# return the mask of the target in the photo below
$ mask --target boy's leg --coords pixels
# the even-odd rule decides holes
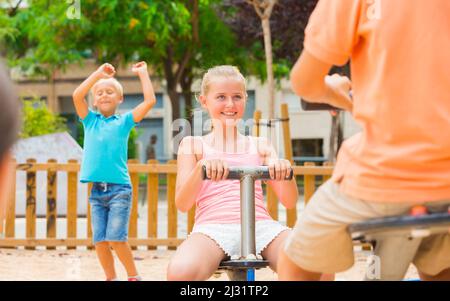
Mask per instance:
[[[200,233],[192,233],[177,249],[168,266],[167,275],[167,280],[172,281],[203,280],[207,280],[218,268],[220,263],[226,256],[222,249],[209,237]]]
[[[111,280],[116,278],[116,274],[114,266],[114,260],[109,244],[105,240],[107,223],[108,219],[108,209],[104,205],[102,201],[97,196],[98,192],[92,189],[91,193],[90,202],[92,221],[93,240],[95,245],[95,249],[100,263],[104,271],[107,280]]]
[[[131,248],[130,247],[128,243],[129,242],[115,242],[109,241],[110,244],[116,253],[119,259],[125,268],[127,272],[128,277],[135,276],[139,275],[138,274],[134,261]]]
[[[95,243],[95,248],[97,255],[97,256],[104,271],[107,280],[112,280],[117,278],[114,266],[114,259],[111,251],[108,242],[103,241],[96,244]]]
[[[296,275],[307,279],[312,275],[320,273],[332,274],[346,270],[354,264],[353,242],[347,227],[351,224],[373,218],[407,213],[412,204],[398,204],[372,203],[348,197],[340,192],[339,185],[331,181],[327,181],[316,192],[300,216],[293,230],[286,240],[284,251],[289,260],[282,259],[278,266],[280,275],[284,275],[284,280],[288,280],[290,275]],[[290,265],[296,264],[298,269]]]
[[[426,274],[419,271],[419,273],[421,280],[426,281],[450,281],[450,268],[444,270],[438,274],[433,276],[429,275]]]
[[[261,253],[261,254],[265,260],[266,259],[269,263],[270,268],[275,272],[277,272],[277,265],[279,257],[279,253],[283,246],[286,239],[290,232],[290,230],[286,230],[278,234],[270,243]]]
[[[128,237],[129,221],[131,209],[131,189],[129,186],[121,185],[115,185],[107,184],[112,186],[110,186],[112,198],[108,202],[109,207],[108,222],[106,229],[106,236],[105,240],[109,242],[110,246],[114,249],[119,259],[126,269],[128,276],[138,276],[131,249],[127,241]]]
[[[424,238],[421,243],[413,261],[413,262],[417,269],[422,280],[434,281],[445,280],[450,281],[450,232],[433,235],[425,238]],[[446,212],[450,206],[450,202],[441,202],[439,203],[427,204],[429,212],[433,212],[433,210],[438,209],[434,212]]]
[[[277,273],[278,262],[281,260],[289,260],[282,250],[286,240],[291,231],[289,230],[285,230],[278,235],[262,252],[262,257],[269,261],[270,268]],[[321,280],[330,281],[334,280],[334,274],[328,274],[312,273],[308,272],[302,280]],[[279,275],[280,279],[285,278]]]
[[[285,280],[294,281],[317,281],[321,279],[322,275],[321,273],[317,273],[311,272],[305,270],[300,267],[288,257],[282,248],[280,251],[278,262],[278,279],[282,281],[287,281]]]

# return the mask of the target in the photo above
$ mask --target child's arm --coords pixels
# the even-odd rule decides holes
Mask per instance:
[[[197,161],[195,153],[201,153],[201,147],[193,137],[186,137],[181,142],[178,149],[177,164],[177,172],[176,185],[175,202],[177,209],[183,212],[187,212],[194,204],[197,196],[201,188],[202,182],[202,161]]]
[[[331,105],[351,112],[353,107],[353,103],[349,93],[351,86],[351,82],[347,77],[334,74],[328,77],[328,73],[332,65],[331,65],[316,58],[307,51],[304,50],[292,70],[290,76],[291,84],[294,91],[297,94],[307,101],[315,103],[326,103]]]
[[[263,156],[264,160],[263,164],[269,166],[270,177],[274,180],[268,180],[267,182],[272,188],[277,196],[285,207],[289,209],[294,208],[298,198],[298,190],[296,181],[294,176],[291,180],[281,180],[288,176],[288,172],[291,167],[291,163],[287,160],[283,159],[279,159],[273,146],[264,138],[258,138],[258,147],[259,153]]]
[[[156,102],[156,99],[153,87],[150,78],[148,74],[147,65],[145,62],[140,62],[132,66],[132,71],[138,75],[140,79],[144,96],[144,101],[134,108],[132,112],[134,122],[137,123],[141,121],[145,117],[149,110],[153,107]]]
[[[88,112],[88,104],[85,98],[94,84],[99,80],[105,78],[110,78],[114,76],[115,70],[113,66],[107,63],[102,65],[95,71],[78,87],[77,87],[73,93],[73,100],[76,111],[78,116],[83,119],[87,116]]]

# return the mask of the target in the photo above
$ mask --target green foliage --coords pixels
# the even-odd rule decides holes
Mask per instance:
[[[130,133],[128,143],[128,159],[137,159],[138,157],[137,141],[138,135],[136,128],[133,128]]]
[[[4,10],[0,9],[0,42],[7,38],[12,39],[14,39],[14,35],[18,33],[17,29],[14,28],[11,23],[11,20],[5,12]]]
[[[18,67],[28,76],[35,75],[42,75],[50,76],[53,70],[60,69],[64,70],[66,65],[73,62],[82,62],[83,56],[83,45],[82,34],[86,29],[86,24],[82,23],[75,25],[74,22],[67,17],[68,4],[64,1],[55,3],[55,1],[39,0],[30,0],[27,7],[19,10],[15,15],[9,17],[11,26],[17,30],[14,39],[6,38],[7,52],[7,57],[11,66]]]
[[[68,130],[66,124],[66,119],[57,115],[53,114],[47,107],[44,101],[39,100],[35,99],[30,101],[24,101],[23,110],[23,128],[20,134],[20,138],[27,138],[42,135],[54,133],[63,132]]]
[[[77,125],[77,135],[76,140],[78,144],[82,147],[84,146],[84,127],[82,123],[80,122],[78,122]]]
[[[131,62],[145,60],[157,74],[165,78],[174,114],[179,114],[179,104],[177,96],[177,87],[182,84],[184,95],[190,95],[190,84],[202,74],[209,67],[220,64],[235,64],[247,75],[261,64],[253,59],[264,61],[264,56],[252,56],[249,48],[239,44],[235,35],[217,14],[222,0],[199,0],[198,2],[181,0],[129,0],[125,1],[111,0],[82,0],[81,17],[77,19],[71,19],[66,15],[71,4],[66,1],[28,0],[25,8],[18,10],[16,14],[10,16],[8,21],[9,27],[16,30],[14,37],[5,38],[7,44],[5,48],[9,64],[20,68],[26,76],[43,75],[50,79],[55,70],[64,70],[71,63],[83,64],[85,57],[92,57],[98,64],[109,62],[115,65],[125,65]],[[198,3],[198,15],[196,11],[196,3]]]

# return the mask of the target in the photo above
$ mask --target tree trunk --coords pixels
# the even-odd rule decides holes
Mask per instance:
[[[179,102],[180,98],[176,88],[168,88],[168,93],[170,100],[172,108],[172,122],[180,118],[180,109]]]
[[[172,110],[172,124],[180,117],[179,100],[180,98],[175,85],[175,88],[170,88],[168,87],[167,91],[170,99]],[[171,140],[173,144],[172,146],[174,157],[173,159],[176,159],[179,145],[175,144],[173,139]],[[174,131],[171,132],[171,138],[175,137],[178,133]]]
[[[188,67],[182,76],[181,79],[180,83],[182,90],[183,97],[185,101],[185,113],[184,111],[185,116],[184,117],[190,121],[190,122],[192,126],[192,112],[193,108],[192,99],[192,90],[191,90],[193,79],[192,73],[189,71],[192,70]]]
[[[52,70],[50,75],[49,78],[49,90],[47,102],[48,107],[52,113],[59,113],[59,109],[58,100],[56,95],[55,78],[56,71]]]
[[[266,18],[262,18],[262,25],[264,37],[265,50],[266,62],[267,73],[269,98],[269,107],[268,118],[273,120],[274,116],[275,96],[274,76],[273,71],[273,67],[272,44],[271,39],[270,22],[268,17]]]

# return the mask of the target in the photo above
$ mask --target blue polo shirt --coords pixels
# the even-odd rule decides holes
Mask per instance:
[[[84,127],[84,147],[80,181],[84,183],[89,182],[101,182],[119,184],[129,184],[131,183],[128,171],[127,164],[128,140],[131,129],[136,125],[131,111],[121,115],[113,115],[107,118],[99,113],[89,110],[88,116],[81,120]]]

